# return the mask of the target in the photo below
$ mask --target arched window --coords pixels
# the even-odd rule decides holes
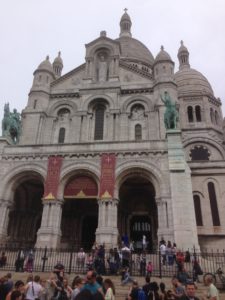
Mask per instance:
[[[37,105],[37,99],[35,99],[33,104],[33,108],[36,109]]]
[[[207,148],[201,145],[200,146],[196,146],[190,150],[190,156],[192,161],[208,161],[210,156],[210,153]]]
[[[216,196],[215,187],[213,182],[209,182],[208,185],[208,190],[210,202],[211,211],[212,215],[213,226],[220,226],[219,211],[218,212],[217,200]]]
[[[215,119],[214,112],[212,108],[210,108],[210,118],[212,123],[214,124]]]
[[[94,139],[97,140],[103,140],[104,128],[104,117],[105,107],[102,105],[98,105],[95,110],[95,126]]]
[[[203,226],[202,214],[201,210],[201,206],[200,197],[198,195],[194,195],[194,206],[195,210],[196,224],[198,226]]]
[[[188,106],[187,111],[188,116],[188,120],[189,122],[193,122],[193,110],[192,106]]]
[[[215,111],[215,121],[216,125],[219,125],[219,115],[217,111]]]
[[[63,144],[65,139],[65,128],[63,127],[61,127],[59,131],[58,142],[58,143]]]
[[[135,140],[142,140],[142,126],[140,124],[136,124],[135,127]]]
[[[61,108],[58,112],[57,114],[60,119],[63,119],[69,116],[70,114],[70,110],[66,108]]]
[[[199,105],[195,107],[195,111],[196,119],[197,122],[201,122],[202,121],[201,116],[201,108]]]

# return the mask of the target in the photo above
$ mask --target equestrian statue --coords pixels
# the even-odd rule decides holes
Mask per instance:
[[[160,94],[161,100],[162,100],[166,107],[166,109],[164,115],[164,122],[166,129],[176,129],[179,118],[178,113],[176,106],[176,104],[172,102],[172,100],[168,92],[166,91],[165,91],[163,96],[161,95]]]
[[[19,142],[19,138],[21,133],[21,117],[20,113],[18,113],[16,109],[13,109],[13,112],[10,112],[9,103],[6,103],[4,106],[4,116],[2,122],[2,136],[8,137],[11,139],[12,143],[16,144]]]

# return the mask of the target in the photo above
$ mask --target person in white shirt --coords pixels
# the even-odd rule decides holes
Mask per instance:
[[[166,263],[166,245],[163,243],[161,243],[160,248],[160,253],[162,258],[162,262],[164,266]]]
[[[34,300],[38,298],[40,298],[40,296],[43,290],[43,288],[40,284],[40,276],[36,275],[34,276],[34,280],[27,283],[27,285],[25,287],[26,300]]]

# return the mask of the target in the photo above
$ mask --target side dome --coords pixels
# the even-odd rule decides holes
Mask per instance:
[[[195,93],[200,94],[209,94],[214,95],[212,88],[210,84],[206,78],[201,73],[194,69],[190,68],[189,57],[189,53],[188,49],[184,45],[183,41],[181,41],[181,45],[178,51],[179,66],[179,70],[175,75],[175,81],[177,84],[178,88],[178,92],[185,94],[191,94]]]
[[[169,54],[167,54],[169,53],[165,51],[163,46],[161,46],[161,50],[160,51],[157,55],[155,59],[155,63],[162,61],[172,61],[172,60]]]
[[[53,67],[49,60],[49,56],[47,56],[45,60],[38,66],[37,70],[42,71],[47,71],[54,74]]]
[[[122,36],[119,38],[115,40],[120,43],[121,49],[121,58],[124,59],[137,61],[137,60],[148,64],[151,66],[152,66],[154,62],[154,58],[153,56],[147,47],[142,43],[136,39],[129,37]]]
[[[206,77],[196,70],[191,68],[184,68],[175,73],[175,81],[178,87],[178,92],[180,92],[186,94],[200,93],[201,94],[209,94],[214,95],[212,88]]]

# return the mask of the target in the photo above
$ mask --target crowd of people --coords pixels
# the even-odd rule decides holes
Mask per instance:
[[[15,268],[16,272],[31,272],[25,283],[22,279],[13,283],[10,272],[0,279],[0,300],[91,300],[95,299],[110,300],[115,300],[115,288],[111,278],[105,278],[104,280],[102,276],[117,275],[121,274],[121,285],[131,284],[126,300],[198,300],[195,296],[195,285],[198,280],[198,275],[202,275],[202,271],[199,263],[194,255],[192,255],[187,251],[184,253],[176,248],[176,244],[167,243],[162,240],[159,247],[161,262],[161,266],[172,266],[176,264],[176,273],[172,280],[172,288],[168,289],[162,281],[159,285],[156,281],[151,281],[154,269],[153,263],[149,260],[145,248],[135,256],[139,267],[139,271],[138,275],[145,277],[146,282],[144,286],[140,286],[137,281],[133,278],[130,272],[133,266],[132,255],[133,250],[128,244],[124,244],[120,249],[115,248],[111,249],[106,253],[104,245],[95,246],[88,255],[82,247],[77,254],[76,259],[77,270],[79,274],[86,272],[86,276],[76,276],[70,284],[66,275],[64,266],[60,261],[55,265],[54,271],[46,281],[38,275],[33,275],[33,268],[35,253],[31,250],[26,253],[20,250],[15,261]],[[218,292],[211,279],[207,277],[205,284],[209,286],[207,299],[218,300]],[[190,277],[190,273],[185,270],[185,263],[191,263],[193,267],[192,277]],[[6,263],[7,258],[4,252],[1,256],[2,261]]]
[[[75,276],[70,286],[67,277],[64,272],[64,266],[59,262],[55,267],[53,272],[47,280],[41,279],[39,275],[34,275],[30,273],[26,281],[18,280],[14,283],[10,273],[7,274],[0,279],[0,299],[3,300],[95,300],[115,300],[116,291],[113,281],[109,278],[104,279],[93,270],[88,270],[85,277]],[[196,284],[191,280],[186,281],[185,285],[182,284],[176,276],[172,278],[170,287],[168,289],[163,281],[159,284],[155,281],[151,281],[150,277],[146,276],[144,285],[140,286],[136,280],[133,280],[130,276],[130,281],[124,282],[122,277],[122,285],[131,282],[126,298],[123,300],[199,300],[195,295],[196,289]],[[209,276],[205,278],[205,284],[208,288],[207,293],[200,299],[203,300],[219,300],[219,294],[217,289],[213,283],[213,278]]]
[[[115,288],[111,278],[105,278],[103,281],[103,277],[99,275],[93,270],[88,271],[85,277],[75,276],[70,287],[67,277],[64,272],[64,267],[60,262],[55,266],[54,271],[49,278],[50,279],[44,280],[38,275],[29,274],[27,281],[17,280],[14,284],[12,278],[11,273],[7,274],[0,279],[0,299],[3,300],[90,300],[115,300]]]

